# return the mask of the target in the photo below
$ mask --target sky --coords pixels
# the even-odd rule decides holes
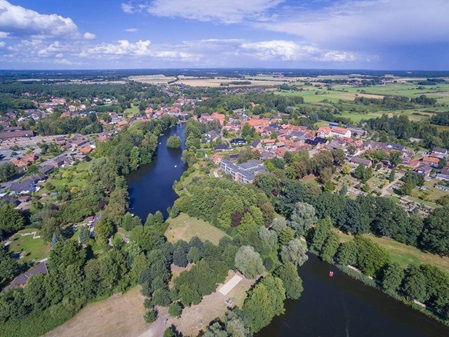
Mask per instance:
[[[0,69],[128,69],[157,68],[260,68],[333,69],[413,70],[449,70],[449,0],[152,0],[0,0]]]

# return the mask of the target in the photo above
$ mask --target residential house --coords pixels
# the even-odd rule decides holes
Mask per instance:
[[[23,288],[26,284],[29,278],[30,277],[34,275],[41,274],[48,274],[48,270],[45,262],[41,262],[32,268],[16,277],[11,283],[12,288],[13,287],[18,287]]]
[[[333,126],[329,129],[331,129],[330,136],[335,137],[343,138],[343,137],[347,138],[351,138],[352,133],[351,132],[350,130],[342,127],[337,126]]]
[[[438,158],[433,157],[429,156],[426,156],[422,158],[422,162],[428,164],[433,167],[436,168],[437,168],[440,161],[440,159]]]
[[[10,131],[0,132],[0,140],[5,139],[19,138],[28,137],[34,137],[34,131],[30,130],[21,130],[17,131]]]
[[[449,168],[444,168],[440,173],[436,175],[436,179],[445,181],[449,181]]]
[[[431,151],[431,153],[430,155],[441,159],[446,157],[447,155],[447,149],[436,147]]]
[[[223,169],[225,173],[230,174],[234,180],[245,184],[253,182],[257,174],[267,173],[263,166],[263,162],[255,160],[251,160],[245,163],[235,164],[227,160],[223,160],[220,165],[221,169]]]
[[[232,148],[231,148],[225,144],[220,144],[215,147],[215,151],[218,152],[227,152],[232,151]]]
[[[361,164],[366,166],[367,167],[371,167],[372,165],[372,161],[370,160],[355,156],[353,156],[352,158],[351,156],[350,162],[355,164],[359,165]]]

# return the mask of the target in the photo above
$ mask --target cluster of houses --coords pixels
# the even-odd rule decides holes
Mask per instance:
[[[357,164],[362,164],[368,167],[372,165],[371,160],[362,157],[366,151],[384,151],[387,155],[393,150],[401,153],[401,165],[410,168],[414,174],[428,177],[432,172],[439,171],[435,177],[440,180],[449,181],[449,164],[441,169],[442,160],[447,160],[447,150],[442,148],[435,148],[428,153],[416,153],[399,144],[378,142],[367,140],[367,132],[360,128],[345,127],[332,123],[317,130],[311,130],[306,127],[287,124],[283,124],[280,117],[270,119],[255,117],[248,119],[243,111],[242,117],[237,119],[230,118],[224,123],[224,116],[216,113],[200,117],[201,121],[218,121],[223,129],[234,130],[238,133],[242,130],[244,124],[248,123],[260,136],[261,140],[250,144],[252,149],[260,152],[262,161],[276,157],[281,158],[289,151],[307,150],[311,156],[320,151],[327,150],[340,149],[345,152],[348,163]],[[215,147],[216,154],[212,158],[213,162],[220,165],[225,172],[231,174],[236,181],[250,182],[255,178],[250,175],[245,179],[245,170],[237,164],[230,165],[227,161],[223,161],[220,152],[230,152],[234,147],[244,145],[245,139],[235,138],[228,144],[220,144]],[[206,135],[206,141],[212,141],[221,138],[217,131],[209,131]],[[382,165],[389,166],[388,161],[384,161]],[[253,173],[259,173],[256,169]]]

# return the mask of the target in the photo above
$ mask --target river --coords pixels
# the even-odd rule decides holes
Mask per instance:
[[[184,123],[181,124],[169,129],[164,132],[163,136],[159,137],[159,142],[155,157],[150,164],[143,165],[137,170],[133,172],[126,177],[129,189],[131,212],[140,217],[144,223],[149,213],[154,213],[159,210],[167,217],[167,208],[172,206],[177,197],[172,187],[175,180],[179,180],[187,166],[181,161],[182,149],[184,148]],[[181,149],[167,149],[166,142],[171,135],[178,135],[182,140],[183,148]]]
[[[321,261],[315,256],[309,254],[309,259],[300,269],[300,275],[303,281],[304,291],[298,301],[288,300],[285,304],[286,313],[274,319],[269,326],[254,336],[257,337],[272,337],[277,336],[288,337],[315,336],[325,337],[350,336],[377,337],[381,336],[390,337],[449,337],[449,328],[404,304],[393,299],[380,291],[365,285],[361,282],[353,279],[326,262]],[[329,270],[334,270],[334,277],[329,277]]]
[[[256,335],[256,337],[328,337],[351,336],[376,337],[380,336],[391,337],[445,337],[449,336],[449,328],[371,287],[366,286],[361,282],[353,279],[311,254],[308,261],[300,268],[300,275],[303,280],[304,290],[300,299],[296,301],[289,300],[285,302],[286,313],[274,319],[272,323]],[[156,157],[152,163],[141,167],[127,177],[131,202],[132,212],[145,220],[148,213],[153,213],[159,210],[167,217],[167,208],[171,206],[177,197],[172,188],[174,181],[179,179],[186,168],[181,159],[182,149],[173,150],[166,147],[166,141],[172,135],[176,134],[182,138],[184,144],[183,124],[166,131],[160,139]],[[328,276],[330,270],[334,270],[334,278]]]

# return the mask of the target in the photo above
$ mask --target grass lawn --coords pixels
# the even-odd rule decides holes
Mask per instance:
[[[139,112],[139,105],[136,105],[132,104],[132,107],[125,110],[124,112],[124,116],[129,117],[127,116],[132,116]]]
[[[301,182],[310,185],[315,186],[319,186],[319,184],[316,178],[313,174],[310,174],[300,179]]]
[[[414,247],[400,243],[392,239],[383,237],[379,238],[370,234],[363,235],[388,250],[393,261],[398,263],[402,266],[405,267],[410,264],[414,264],[418,265],[423,263],[433,265],[440,268],[449,274],[449,257],[441,257],[437,255],[429,253],[425,253]],[[352,236],[339,232],[338,233],[341,242],[347,242],[352,240]]]
[[[165,235],[170,242],[175,242],[182,239],[182,240],[189,241],[192,237],[197,236],[203,241],[209,240],[216,245],[218,245],[220,239],[228,235],[218,228],[217,228],[202,220],[195,219],[187,215],[188,214],[181,213],[177,218],[168,220],[170,225],[165,233]]]
[[[38,261],[45,258],[49,256],[50,248],[50,244],[44,242],[43,238],[33,238],[33,235],[21,236],[21,234],[30,233],[39,230],[35,229],[26,229],[18,232],[14,237],[9,247],[11,253],[21,253],[25,256],[18,261],[22,263],[25,262],[33,261]],[[39,233],[36,234],[39,235]]]

